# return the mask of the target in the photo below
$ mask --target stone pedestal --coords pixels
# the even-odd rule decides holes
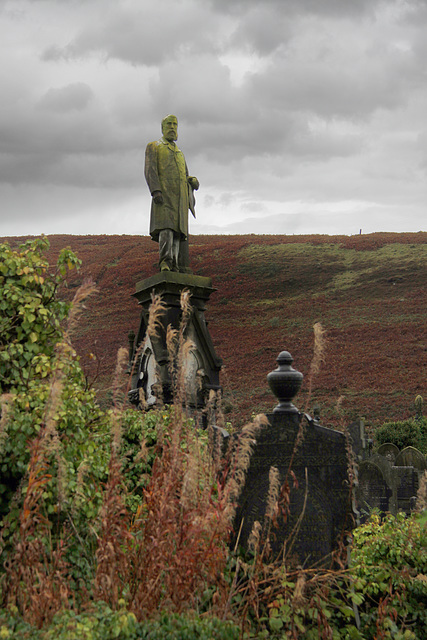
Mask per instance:
[[[192,408],[202,408],[211,389],[219,389],[219,373],[222,362],[215,352],[204,315],[207,302],[213,290],[211,278],[165,271],[157,274],[136,284],[136,291],[133,295],[141,306],[141,320],[135,343],[130,345],[130,369],[132,377],[129,398],[135,405],[140,403],[142,390],[146,406],[154,405],[161,398],[164,403],[173,402],[173,374],[166,342],[166,333],[168,325],[179,331],[181,325],[182,313],[180,301],[182,292],[185,288],[190,294],[191,315],[185,327],[184,336],[192,341],[193,345],[189,351],[183,363],[185,376],[185,403]],[[155,337],[147,335],[149,312],[153,294],[160,295],[166,309],[161,318],[161,325]]]

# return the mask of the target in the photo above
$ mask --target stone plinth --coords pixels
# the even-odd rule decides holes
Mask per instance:
[[[170,355],[166,343],[166,333],[168,325],[179,331],[181,325],[182,313],[180,301],[182,292],[185,288],[190,294],[191,313],[183,335],[192,341],[193,346],[189,351],[183,365],[185,369],[185,401],[190,407],[197,408],[204,406],[209,390],[219,388],[219,373],[222,362],[216,354],[208,329],[205,317],[206,304],[213,290],[211,278],[165,271],[157,274],[136,284],[136,292],[133,294],[142,308],[140,325],[130,357],[132,374],[130,397],[132,402],[139,404],[141,388],[147,405],[154,405],[161,395],[163,401],[167,403],[173,400],[173,381],[171,377]],[[153,295],[160,295],[166,308],[161,317],[161,324],[156,337],[147,335],[149,311]]]

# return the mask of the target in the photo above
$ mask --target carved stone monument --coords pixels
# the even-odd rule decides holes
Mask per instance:
[[[161,272],[143,281],[137,283],[134,296],[142,308],[140,324],[135,343],[132,347],[132,373],[130,399],[134,404],[140,404],[142,392],[147,406],[153,405],[161,398],[163,402],[170,403],[173,399],[172,379],[170,368],[170,355],[167,348],[166,335],[168,325],[179,331],[182,315],[180,300],[182,291],[186,289],[190,292],[191,314],[185,330],[185,335],[193,344],[184,362],[186,383],[186,404],[193,409],[203,407],[211,389],[219,390],[219,377],[222,361],[216,354],[207,326],[205,315],[206,304],[213,290],[211,279],[206,277],[168,272]],[[153,294],[160,295],[166,307],[161,317],[161,325],[155,338],[147,336],[148,317]]]
[[[195,203],[193,191],[199,188],[198,179],[189,175],[184,156],[175,143],[178,136],[178,122],[176,116],[168,115],[162,121],[162,139],[147,144],[145,159],[145,176],[152,197],[150,224],[150,236],[159,243],[159,273],[137,283],[134,295],[142,309],[140,324],[137,334],[129,333],[129,371],[131,379],[130,401],[137,405],[153,406],[158,402],[171,403],[174,399],[174,363],[168,349],[167,338],[168,326],[177,332],[182,331],[190,348],[186,350],[185,359],[178,364],[183,370],[185,381],[185,391],[182,400],[190,408],[196,409],[204,406],[211,389],[219,390],[219,372],[221,368],[221,361],[216,354],[207,326],[205,315],[206,304],[213,290],[211,278],[192,275],[189,265],[188,238],[188,210],[195,216]],[[148,335],[149,310],[154,296],[160,296],[164,309],[155,335]],[[182,321],[181,295],[184,291],[188,292],[191,311],[183,328]]]
[[[279,402],[273,412],[267,416],[269,423],[257,437],[235,519],[236,538],[243,547],[247,547],[256,522],[265,523],[270,470],[273,466],[278,470],[282,487],[289,485],[289,509],[284,518],[278,517],[278,528],[272,527],[270,542],[274,557],[284,552],[288,561],[307,567],[330,562],[330,555],[354,524],[352,513],[352,494],[347,477],[347,461],[345,437],[342,433],[326,428],[311,420],[303,427],[304,415],[291,403],[302,382],[302,374],[294,370],[291,365],[293,358],[288,352],[282,352],[277,359],[279,367],[268,376],[268,381]],[[301,442],[301,431],[302,427],[305,431]]]

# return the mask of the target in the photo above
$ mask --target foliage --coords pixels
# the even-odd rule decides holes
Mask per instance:
[[[59,299],[57,293],[67,269],[72,269],[80,266],[80,260],[67,248],[60,252],[55,272],[49,273],[49,265],[43,254],[49,249],[49,241],[43,237],[25,243],[17,250],[12,250],[7,243],[0,244],[0,283],[2,294],[0,305],[0,393],[28,388],[30,380],[45,378],[49,373],[49,358],[62,334],[61,329],[61,322],[68,316],[69,305]]]
[[[16,607],[12,607],[0,613],[0,640],[23,640],[123,640],[186,640],[237,640],[239,636],[239,628],[229,621],[222,621],[215,617],[205,618],[163,614],[158,620],[137,621],[133,613],[129,612],[123,607],[124,601],[120,602],[121,606],[116,612],[101,601],[94,604],[89,610],[79,613],[70,610],[61,612],[55,616],[49,628],[40,631],[27,623],[19,617]]]
[[[390,515],[382,522],[379,517],[373,516],[369,522],[354,530],[350,566],[346,568],[342,561],[332,570],[312,569],[288,571],[286,565],[276,566],[258,563],[257,556],[251,560],[238,559],[232,596],[232,608],[245,623],[249,638],[285,638],[363,640],[390,638],[397,640],[423,640],[427,635],[427,539],[426,516],[415,515],[409,518],[400,513],[396,518]]]
[[[159,414],[153,410],[146,414],[129,408],[122,413],[122,428],[121,451],[123,477],[127,488],[126,503],[131,512],[135,513],[142,503],[144,491],[149,481],[152,467],[158,451],[156,446],[159,436],[170,423],[170,412],[166,409]]]
[[[262,552],[248,557],[227,547],[237,497],[250,459],[250,443],[254,441],[254,424],[234,435],[233,460],[221,459],[210,428],[200,435],[183,409],[183,390],[177,382],[175,406],[144,413],[125,408],[124,350],[120,353],[112,388],[113,408],[103,413],[99,408],[71,344],[71,330],[85,293],[79,290],[70,308],[56,299],[67,265],[60,260],[57,273],[49,275],[42,255],[47,246],[45,240],[25,245],[21,252],[2,247],[3,265],[9,265],[1,277],[8,280],[7,308],[1,319],[16,350],[0,342],[0,353],[10,353],[1,360],[6,381],[1,398],[0,467],[4,481],[1,487],[3,573],[0,584],[4,609],[0,611],[0,638],[66,640],[191,638],[232,640],[239,637],[366,640],[387,638],[420,640],[427,636],[427,533],[425,516],[374,518],[353,532],[350,567],[346,548],[337,553],[335,569],[302,569],[268,564]],[[38,338],[32,342],[28,314],[46,308],[46,324],[36,319]],[[41,347],[24,361],[20,361],[20,344]],[[182,331],[175,341],[174,359],[180,363],[180,349],[185,349]],[[32,294],[41,304],[32,307]],[[28,291],[21,280],[28,275]],[[32,266],[25,271],[25,256]]]
[[[69,337],[83,300],[94,289],[89,285],[81,289],[70,306],[58,300],[57,291],[63,282],[68,268],[78,266],[80,261],[68,250],[60,252],[55,272],[51,275],[43,254],[50,245],[44,237],[27,243],[13,252],[8,245],[1,245],[1,269],[6,295],[2,301],[0,356],[3,391],[8,391],[0,396],[1,416],[0,443],[0,514],[2,527],[3,559],[13,550],[13,535],[18,534],[21,509],[28,490],[28,468],[32,446],[37,441],[41,442],[43,463],[50,472],[44,476],[40,505],[41,515],[49,520],[53,535],[59,535],[64,526],[79,529],[79,535],[67,551],[81,569],[76,574],[88,569],[89,526],[98,512],[102,500],[101,483],[107,474],[109,433],[108,422],[97,405],[94,391],[89,389]]]
[[[409,446],[419,449],[422,453],[427,454],[427,418],[422,416],[416,419],[411,419],[400,421],[388,422],[379,427],[375,433],[375,438],[378,444],[389,443],[393,443],[401,450]]]
[[[363,597],[361,616],[366,635],[378,633],[376,637],[410,638],[421,640],[427,636],[427,530],[425,517],[415,516],[407,518],[401,513],[395,517],[388,515],[382,523],[378,516],[374,515],[371,520],[353,532],[352,571],[355,578],[355,588]]]

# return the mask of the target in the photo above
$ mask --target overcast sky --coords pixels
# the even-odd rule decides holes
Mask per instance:
[[[32,234],[148,234],[150,197],[143,173],[145,145],[161,136],[160,120],[173,112],[179,119],[179,147],[184,151],[191,174],[198,176],[197,220],[191,222],[191,233],[346,233],[427,230],[427,0],[0,0],[0,236]]]

